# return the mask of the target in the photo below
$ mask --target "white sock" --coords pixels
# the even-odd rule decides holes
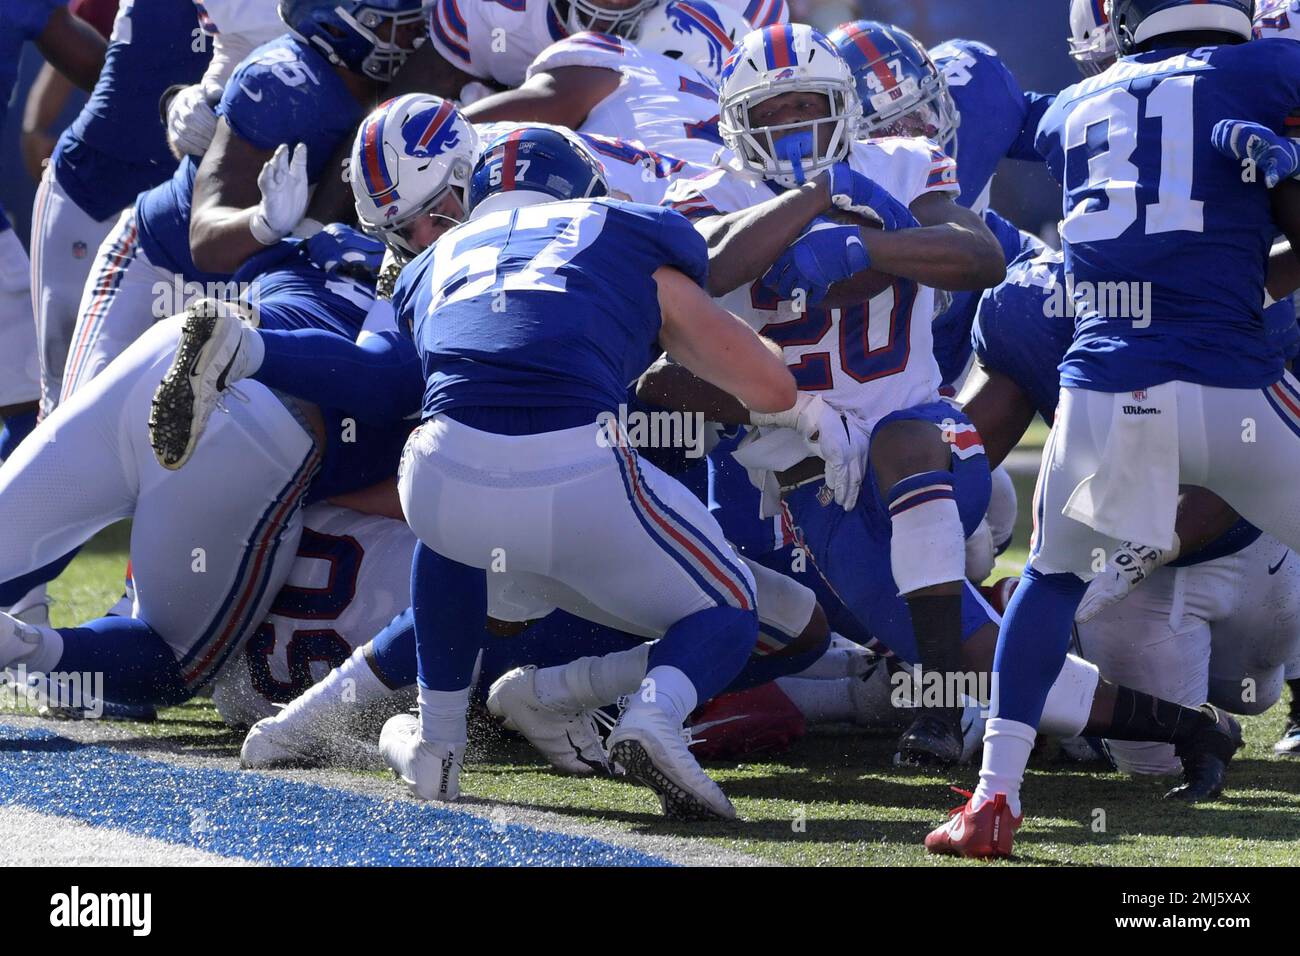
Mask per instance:
[[[260,368],[265,356],[265,345],[259,333],[251,326],[243,325],[241,331],[241,345],[235,356],[227,381],[232,382],[251,376]]]
[[[535,676],[535,690],[541,703],[548,708],[563,713],[572,713],[612,705],[622,696],[638,692],[645,677],[650,643],[596,657],[582,657],[565,665],[539,669]]]
[[[990,718],[985,729],[982,764],[979,783],[973,797],[973,804],[976,808],[1000,792],[1006,796],[1008,808],[1014,816],[1021,816],[1020,787],[1036,735],[1036,729],[1023,723],[1003,718]]]
[[[436,691],[421,687],[418,694],[422,740],[453,744],[467,744],[467,711],[470,695],[470,687],[455,691]]]
[[[678,724],[683,724],[698,703],[698,695],[692,682],[679,668],[665,665],[660,665],[649,670],[638,690],[629,697],[628,709],[652,705],[657,706],[664,711]]]
[[[798,676],[779,678],[776,684],[790,699],[803,715],[809,724],[845,722],[853,722],[856,716],[850,683],[853,678],[825,679],[809,679]]]
[[[28,636],[35,634],[38,638],[30,644],[30,649],[10,661],[0,661],[0,667],[24,667],[28,672],[46,674],[55,670],[63,654],[64,644],[62,637],[54,628],[42,625],[30,625],[18,621],[26,642]]]
[[[338,667],[332,670],[320,681],[287,705],[277,716],[277,720],[287,723],[312,723],[330,720],[353,708],[362,708],[371,703],[391,696],[396,692],[381,681],[367,661],[363,647],[358,649]]]

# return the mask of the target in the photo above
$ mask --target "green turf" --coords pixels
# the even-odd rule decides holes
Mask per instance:
[[[919,846],[924,834],[960,801],[948,785],[973,786],[975,767],[944,774],[891,768],[892,738],[830,728],[812,733],[788,752],[736,764],[712,764],[707,767],[733,800],[744,822],[686,826],[665,824],[650,792],[613,781],[567,778],[545,770],[525,744],[502,738],[491,725],[478,721],[461,787],[466,794],[510,805],[543,808],[579,821],[601,821],[631,832],[690,836],[773,861],[810,865],[946,865],[952,862],[927,856]],[[1285,720],[1280,707],[1244,722],[1248,746],[1233,767],[1230,792],[1215,803],[1190,808],[1159,799],[1169,781],[1125,778],[1101,769],[1036,757],[1025,791],[1032,817],[1016,843],[1019,864],[1202,865],[1229,864],[1294,865],[1300,853],[1300,762],[1274,758],[1270,752]],[[100,613],[120,594],[127,539],[126,525],[102,532],[53,586],[55,624],[71,624]],[[223,727],[206,701],[164,711],[157,723],[136,729],[197,752],[235,755],[242,736]],[[1017,479],[1022,519],[1013,549],[999,560],[999,574],[1017,573],[1025,555],[1030,481]]]

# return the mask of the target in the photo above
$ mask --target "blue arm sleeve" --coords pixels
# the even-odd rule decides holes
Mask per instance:
[[[365,422],[384,423],[404,419],[421,410],[425,383],[417,353],[412,342],[393,330],[365,338],[363,345],[324,330],[260,331],[266,350],[262,365],[252,377],[267,386],[322,406],[339,409]]]

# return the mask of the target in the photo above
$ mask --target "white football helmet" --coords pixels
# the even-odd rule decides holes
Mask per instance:
[[[732,50],[753,28],[740,12],[724,5],[695,0],[673,0],[650,11],[643,19],[635,42],[640,49],[658,53],[693,67],[715,81],[720,79],[724,63]]]
[[[635,35],[641,20],[649,10],[657,4],[660,0],[637,0],[622,8],[609,6],[610,0],[553,0],[549,0],[550,6],[557,19],[572,34],[592,30],[629,38]]]
[[[1118,56],[1118,48],[1105,7],[1104,0],[1071,0],[1069,51],[1084,76],[1097,75],[1110,67]]]
[[[729,56],[722,73],[719,130],[724,141],[748,170],[790,188],[847,158],[862,117],[862,107],[850,69],[825,36],[806,24],[780,24],[749,33]],[[812,92],[826,96],[830,114],[824,118],[757,128],[750,123],[751,109],[768,99],[793,92]],[[800,152],[796,157],[790,147],[778,151],[778,144],[797,135]]]
[[[430,214],[453,189],[466,209],[468,187],[478,148],[478,137],[472,125],[463,118],[453,102],[432,95],[412,93],[385,102],[362,122],[353,146],[349,174],[359,222],[366,230],[376,233],[403,263],[421,251],[412,247],[402,231],[421,216]]]

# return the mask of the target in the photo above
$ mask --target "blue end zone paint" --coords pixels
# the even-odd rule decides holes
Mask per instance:
[[[487,865],[491,866],[560,865],[664,866],[665,860],[594,839],[547,832],[516,824],[498,824],[478,816],[403,800],[388,801],[334,788],[278,780],[249,772],[189,768],[119,752],[107,747],[82,744],[43,730],[0,725],[0,805],[10,804],[223,855],[274,865]]]

